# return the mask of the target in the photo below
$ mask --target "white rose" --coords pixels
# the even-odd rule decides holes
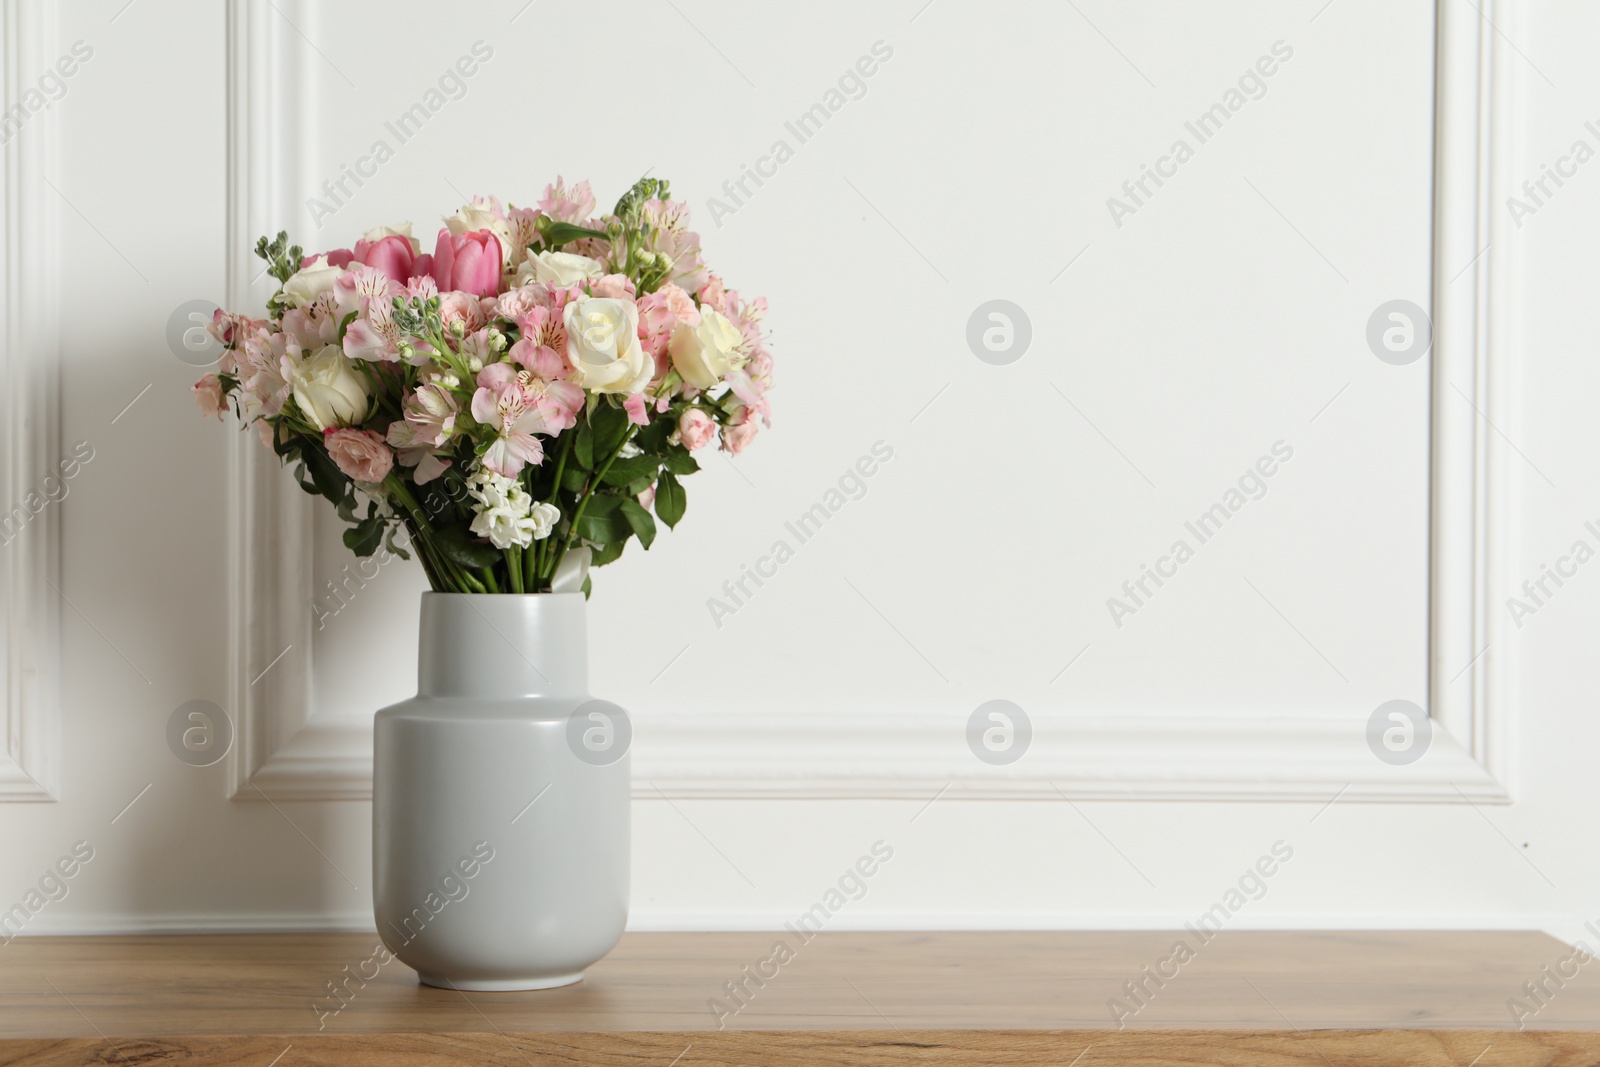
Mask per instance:
[[[370,407],[369,384],[364,374],[355,367],[337,345],[327,345],[294,367],[290,381],[294,398],[301,411],[320,430],[350,425],[365,417]]]
[[[303,307],[311,303],[324,292],[332,288],[338,277],[345,273],[345,269],[331,265],[326,255],[317,257],[311,264],[300,269],[284,283],[283,290],[290,303],[297,307]]]
[[[685,381],[703,390],[710,390],[727,374],[743,364],[738,350],[743,341],[742,333],[723,315],[710,307],[701,306],[699,324],[678,323],[669,341],[669,351],[674,367]]]
[[[562,287],[575,285],[602,277],[605,273],[605,266],[595,259],[572,253],[559,252],[546,250],[535,255],[529,251],[525,263],[519,270],[519,276],[524,276],[534,281]]]
[[[578,299],[564,307],[564,320],[568,336],[567,359],[573,369],[571,381],[592,392],[632,394],[642,391],[649,382],[655,370],[654,361],[644,353],[638,339],[638,309],[632,301],[612,298]]]
[[[442,217],[452,237],[487,229],[497,237],[502,252],[502,267],[509,263],[517,250],[513,248],[511,228],[507,220],[496,216],[491,203],[481,197],[476,197],[453,215]]]
[[[416,242],[412,234],[412,224],[409,220],[397,226],[379,226],[367,231],[362,238],[369,243],[374,243],[388,236],[398,236],[411,240],[415,247]]]

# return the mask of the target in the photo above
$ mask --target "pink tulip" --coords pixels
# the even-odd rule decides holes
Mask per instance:
[[[356,243],[354,251],[355,260],[382,271],[394,282],[403,286],[412,276],[415,253],[410,238],[397,235],[387,235],[372,243],[362,239]]]
[[[326,256],[330,266],[344,268],[351,262],[359,257],[351,249],[333,249],[326,252],[304,256],[300,265],[302,269],[309,267],[321,256]]]
[[[500,292],[502,253],[498,239],[488,229],[452,236],[447,228],[440,229],[433,259],[432,274],[441,291],[457,290],[476,296],[496,296]]]

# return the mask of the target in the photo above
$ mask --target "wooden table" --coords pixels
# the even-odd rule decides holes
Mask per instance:
[[[1600,1063],[1600,962],[1579,963],[1565,945],[1540,933],[1221,933],[1204,943],[1188,932],[822,933],[805,943],[784,933],[793,958],[773,964],[775,934],[631,934],[577,986],[536,993],[470,993],[426,988],[399,962],[376,963],[372,935],[297,935],[22,938],[0,946],[0,1065],[219,1064],[271,1067],[425,1064],[707,1067],[726,1065],[1159,1065],[1229,1064],[1495,1067]],[[1172,952],[1181,937],[1193,955]]]

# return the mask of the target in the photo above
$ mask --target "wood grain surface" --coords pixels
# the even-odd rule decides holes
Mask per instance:
[[[1600,1064],[1600,964],[1564,965],[1572,950],[1538,933],[1223,933],[1204,943],[1188,932],[823,933],[802,944],[793,933],[631,934],[577,986],[539,993],[466,993],[422,987],[399,962],[376,963],[372,935],[271,935],[21,938],[0,946],[0,1065],[206,1063],[288,1067],[298,1064],[650,1064],[683,1067],[728,1064],[1073,1064],[1194,1064],[1198,1063],[1519,1065]],[[781,937],[793,952],[787,963],[763,966]],[[1179,939],[1192,949],[1191,959],[1171,962]]]

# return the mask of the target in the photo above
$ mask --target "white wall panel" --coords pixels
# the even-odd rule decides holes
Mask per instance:
[[[644,926],[759,926],[796,914],[878,837],[897,855],[839,926],[1166,925],[1198,915],[1277,839],[1296,855],[1238,926],[1544,926],[1575,936],[1600,870],[1563,815],[1597,802],[1580,755],[1596,739],[1584,698],[1593,609],[1583,569],[1518,628],[1503,599],[1569,548],[1592,518],[1585,318],[1600,200],[1583,168],[1518,227],[1499,197],[1586,137],[1593,13],[1573,3],[1486,7],[1447,2],[1437,71],[1431,3],[1078,6],[618,4],[637,27],[588,68],[571,48],[595,37],[593,12],[512,2],[465,16],[361,4],[113,2],[54,9],[54,40],[95,48],[49,116],[59,126],[60,298],[61,449],[89,440],[97,451],[61,505],[62,655],[58,802],[0,805],[0,908],[80,839],[97,857],[29,930],[368,925],[367,750],[370,710],[409,691],[418,573],[388,564],[331,615],[324,583],[348,580],[336,531],[248,439],[197,419],[184,389],[195,373],[167,348],[167,315],[187,300],[263,300],[244,242],[283,226],[310,249],[344,243],[373,223],[431,219],[478,191],[531,200],[555,173],[592,179],[604,200],[651,166],[694,204],[711,261],[736,287],[770,297],[779,377],[776,428],[739,461],[707,464],[680,530],[595,577],[593,686],[637,715],[635,923]],[[1105,604],[1280,439],[1295,456],[1121,628]],[[719,628],[706,606],[880,439],[895,456]],[[894,49],[865,87],[718,227],[705,200],[735,179],[878,40]],[[1106,205],[1279,40],[1294,52],[1224,126],[1118,227]],[[1399,697],[1434,709],[1437,750],[1407,769],[1377,762],[1362,733],[1374,707]],[[1366,347],[1367,317],[1392,298],[1436,307],[1438,358],[1392,367]],[[980,765],[962,741],[968,712],[997,697],[1028,710],[1036,747],[1009,769]],[[201,769],[173,758],[167,719],[189,700],[216,702],[239,730],[228,759]],[[1007,367],[980,363],[963,337],[974,308],[999,297],[1027,310],[1032,347]],[[404,145],[386,127],[481,38],[495,55]],[[395,154],[317,227],[305,200],[386,137]]]

